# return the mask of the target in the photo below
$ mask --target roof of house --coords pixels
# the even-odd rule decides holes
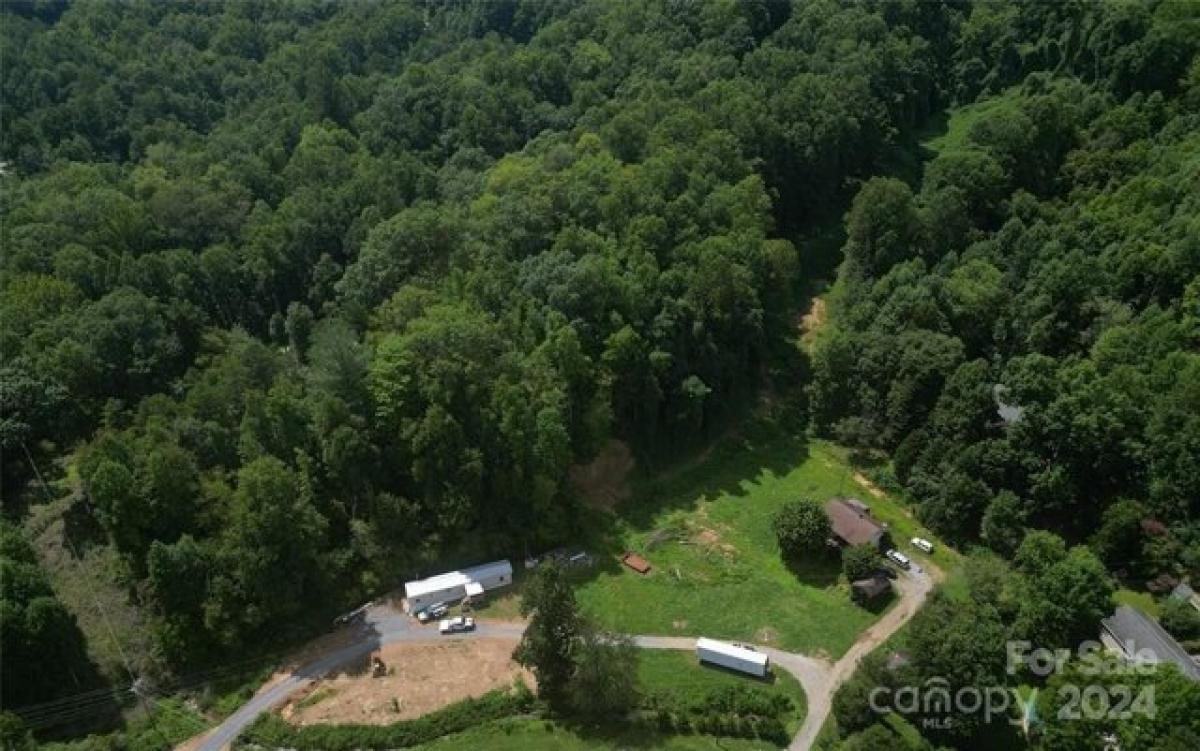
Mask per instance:
[[[424,579],[407,582],[405,586],[405,594],[407,598],[413,598],[454,588],[460,586],[464,587],[468,583],[498,576],[508,576],[511,581],[512,569],[509,560],[501,560],[459,570],[445,573]]]
[[[1171,592],[1170,597],[1178,600],[1189,601],[1196,596],[1195,591],[1185,582],[1180,582]]]
[[[858,580],[851,583],[852,589],[864,596],[872,599],[885,593],[891,589],[891,583],[887,578],[879,576]]]
[[[869,505],[861,500],[856,498],[847,498],[842,499],[844,503],[862,514],[868,515],[868,517],[871,513]]]
[[[864,544],[877,544],[883,535],[884,529],[879,522],[868,515],[861,512],[842,500],[835,499],[826,503],[824,508],[829,518],[834,535],[851,545]]]
[[[1120,605],[1112,617],[1102,620],[1102,626],[1119,644],[1128,657],[1136,657],[1139,653],[1148,657],[1152,654],[1155,662],[1171,662],[1177,665],[1183,674],[1200,682],[1200,668],[1177,641],[1173,638],[1154,620],[1135,608],[1125,605]]]

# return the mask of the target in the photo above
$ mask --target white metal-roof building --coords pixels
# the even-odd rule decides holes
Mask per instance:
[[[743,672],[758,677],[765,677],[769,669],[769,658],[765,655],[754,650],[738,645],[701,637],[696,641],[696,654],[700,661]]]
[[[501,560],[456,571],[448,572],[424,579],[407,582],[405,586],[405,612],[415,613],[437,602],[459,600],[469,595],[479,595],[485,591],[512,584],[512,566],[508,560]]]

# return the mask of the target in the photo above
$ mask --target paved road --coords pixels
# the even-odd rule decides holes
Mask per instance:
[[[200,751],[218,751],[230,745],[235,738],[261,715],[284,703],[289,696],[337,668],[368,655],[383,645],[401,642],[424,642],[483,637],[519,639],[524,629],[522,624],[480,622],[472,635],[443,636],[438,633],[436,624],[420,625],[411,618],[385,606],[377,606],[368,611],[363,622],[356,627],[358,640],[303,666],[278,682],[259,692],[206,736],[196,748]]]
[[[519,640],[524,624],[481,621],[474,633],[450,637],[441,636],[434,625],[419,625],[411,618],[387,606],[377,606],[370,609],[357,627],[356,641],[303,666],[286,677],[262,690],[193,747],[199,751],[219,751],[227,746],[260,715],[284,703],[289,696],[337,668],[369,654],[383,645],[400,642],[426,642],[485,637]],[[862,658],[894,633],[918,611],[934,584],[928,573],[902,574],[897,580],[901,600],[879,620],[864,632],[841,659],[835,662],[767,647],[758,647],[779,667],[794,675],[802,685],[808,700],[805,721],[789,746],[789,751],[810,751],[830,712],[833,694],[840,685],[851,676]],[[632,637],[635,646],[652,649],[693,650],[696,638],[640,635]]]

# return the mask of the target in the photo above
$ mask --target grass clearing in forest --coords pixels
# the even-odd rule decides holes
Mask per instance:
[[[833,496],[854,496],[869,502],[878,518],[890,523],[898,543],[916,534],[933,538],[891,497],[875,498],[853,481],[854,470],[841,449],[822,441],[806,442],[776,433],[763,436],[726,438],[690,464],[635,482],[631,499],[620,506],[615,516],[604,515],[594,524],[592,549],[606,553],[597,570],[590,573],[576,592],[582,608],[606,627],[627,633],[706,636],[768,644],[787,650],[838,658],[878,616],[852,603],[837,555],[791,567],[782,561],[770,523],[776,511],[789,501],[807,496],[821,502]],[[652,563],[652,572],[642,576],[620,565],[615,556],[626,550],[637,552]],[[934,559],[953,554],[939,550]]]

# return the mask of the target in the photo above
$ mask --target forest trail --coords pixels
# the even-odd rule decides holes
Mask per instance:
[[[800,334],[801,345],[806,351],[811,349],[819,332],[828,321],[827,301],[823,295],[818,295],[811,298],[810,305],[807,311],[800,316],[797,326]]]

